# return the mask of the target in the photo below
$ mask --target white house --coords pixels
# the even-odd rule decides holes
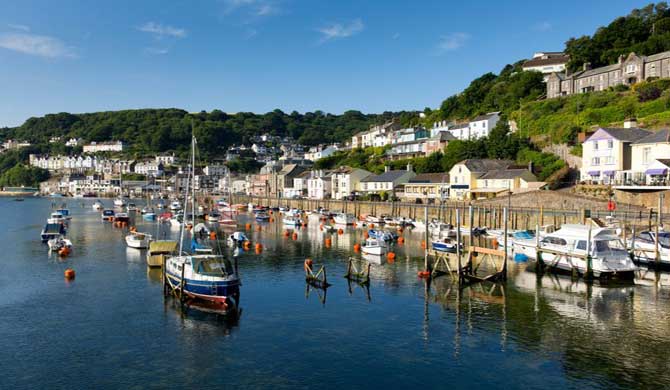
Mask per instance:
[[[343,199],[359,191],[361,180],[373,174],[370,172],[359,168],[341,167],[333,171],[331,180],[332,184],[332,197],[335,199]]]
[[[157,177],[162,175],[163,171],[163,167],[162,163],[160,163],[154,160],[145,161],[139,162],[135,165],[134,170],[136,174],[138,174]]]
[[[72,138],[65,142],[65,145],[68,147],[75,147],[79,145],[82,141],[82,139],[80,138]]]
[[[84,153],[110,152],[120,152],[124,150],[124,145],[122,141],[102,142],[96,142],[94,141],[87,145],[84,145],[83,150]]]
[[[549,74],[556,73],[564,73],[566,70],[566,66],[569,61],[569,56],[562,52],[535,52],[533,58],[527,61],[522,66],[523,71],[536,71],[541,72],[544,76],[545,83]]]
[[[475,118],[469,122],[469,139],[477,139],[481,138],[486,137],[490,134],[490,132],[496,125],[500,119],[499,112],[486,113],[488,114],[481,115]]]
[[[228,170],[227,166],[223,165],[208,165],[203,169],[203,173],[206,175],[213,176],[223,176],[227,174]]]
[[[631,184],[648,184],[668,183],[669,176],[668,163],[670,159],[670,130],[664,129],[653,133],[632,143],[631,148]]]
[[[155,156],[156,162],[163,164],[163,166],[171,166],[173,165],[177,162],[176,158],[174,154],[169,155],[165,154],[167,155],[159,155]]]
[[[329,171],[318,170],[316,171],[312,171],[312,175],[310,177],[307,181],[307,195],[309,199],[324,199],[331,198],[332,190],[332,173]]]
[[[310,148],[310,150],[304,154],[304,160],[315,161],[322,158],[328,157],[335,153],[338,149],[333,145],[329,145],[325,147],[319,146]]]
[[[393,193],[398,185],[406,183],[416,175],[413,170],[411,164],[408,165],[406,170],[390,170],[388,166],[385,168],[385,172],[378,175],[371,175],[361,180],[360,187],[360,192],[371,194],[377,194],[384,192],[391,194]]]

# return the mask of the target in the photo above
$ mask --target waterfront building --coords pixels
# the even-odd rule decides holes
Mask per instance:
[[[437,200],[446,200],[449,196],[449,177],[448,173],[422,173],[424,174],[419,174],[409,180],[404,186],[404,190],[403,197],[408,201],[416,201],[420,200],[426,203],[433,203]]]
[[[83,150],[84,153],[113,152],[122,152],[125,146],[122,141],[102,142],[96,142],[94,141],[87,145],[84,145]]]
[[[317,199],[319,200],[331,198],[332,190],[332,172],[324,170],[317,170],[311,172],[311,176],[307,181],[307,197],[310,199]]]
[[[488,172],[494,170],[505,169],[514,163],[509,160],[481,159],[468,159],[455,164],[449,172],[450,191],[449,193],[450,199],[457,200],[473,199],[472,195],[472,191],[477,189],[477,179],[483,176]]]
[[[354,194],[360,190],[361,181],[373,173],[363,169],[347,167],[341,167],[333,171],[332,176],[332,197],[339,200],[344,199]]]
[[[670,183],[669,176],[670,172],[668,168],[670,161],[670,130],[664,129],[652,133],[636,141],[631,144],[631,172],[629,176],[628,184],[647,185],[663,185],[668,186]]]
[[[631,85],[652,78],[670,78],[670,51],[667,51],[648,56],[641,56],[632,52],[627,56],[622,55],[618,57],[617,63],[602,67],[593,69],[589,63],[583,64],[582,70],[569,75],[561,72],[552,73],[548,76],[547,85],[547,97],[551,98],[595,91],[601,91],[617,85]]]
[[[635,120],[624,122],[624,128],[600,128],[584,141],[582,145],[582,167],[580,173],[581,180],[599,184],[611,184],[616,181],[627,181],[632,180],[634,175],[631,170],[632,152],[632,144],[652,134],[650,131],[638,128]]]
[[[361,180],[360,185],[360,191],[367,194],[376,194],[378,195],[384,192],[388,194],[395,194],[397,188],[401,185],[406,183],[416,175],[412,168],[411,164],[408,165],[406,170],[392,170],[387,166],[385,168],[385,172],[377,175],[373,174]]]
[[[311,171],[304,171],[298,175],[293,179],[293,183],[292,187],[284,187],[284,196],[288,198],[295,198],[307,196],[308,192],[308,181],[311,175]]]

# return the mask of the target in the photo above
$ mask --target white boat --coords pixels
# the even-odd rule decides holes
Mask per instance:
[[[656,259],[656,233],[653,231],[642,231],[633,238],[628,239],[628,247],[633,249],[634,259],[640,263],[651,264],[655,263]],[[670,232],[663,231],[659,231],[658,236],[658,251],[660,263],[663,265],[670,265]]]
[[[138,211],[138,207],[133,203],[128,203],[128,205],[126,207],[127,212],[134,212]]]
[[[295,216],[291,216],[287,215],[282,220],[282,221],[284,225],[295,226],[302,226],[302,222],[301,219]]]
[[[140,249],[144,249],[148,248],[150,243],[152,240],[152,236],[148,234],[137,232],[132,232],[125,237],[126,242],[128,247],[133,248]]]
[[[72,247],[72,242],[68,239],[61,235],[61,236],[56,237],[51,239],[47,241],[48,246],[50,250],[55,251],[59,250],[65,247],[69,249],[73,248]]]
[[[242,232],[237,231],[232,234],[228,237],[228,243],[230,246],[237,247],[242,246],[244,242],[249,241],[249,240],[246,235]]]
[[[122,207],[126,206],[126,200],[121,197],[117,198],[116,198],[113,203],[115,207]]]
[[[365,222],[370,223],[380,224],[384,223],[384,220],[381,218],[377,217],[373,215],[369,215],[365,218]]]
[[[207,214],[206,218],[207,222],[219,222],[219,220],[221,216],[219,213],[215,212],[210,212],[212,213]]]
[[[419,231],[425,231],[426,227],[426,225],[424,221],[418,221],[418,220],[412,222],[413,228],[414,230]]]
[[[103,203],[98,200],[96,200],[93,204],[92,206],[93,210],[100,211],[104,209],[104,207]]]
[[[347,225],[352,225],[356,222],[356,218],[351,214],[339,213],[334,216],[334,221],[336,224]]]
[[[383,241],[375,238],[369,237],[365,242],[361,249],[364,254],[377,255],[382,255],[387,253],[388,249],[387,244]]]
[[[66,220],[65,216],[62,213],[58,212],[53,212],[47,220],[48,225],[49,224],[64,224]]]
[[[443,238],[451,238],[456,237],[456,231],[452,225],[445,223],[437,221],[431,221],[428,225],[429,234],[434,237]]]
[[[182,207],[181,203],[177,200],[176,200],[172,202],[171,201],[170,208],[173,211],[177,211],[182,209]]]
[[[570,272],[574,269],[582,275],[587,272],[587,261],[584,257],[590,254],[593,274],[597,278],[609,278],[632,279],[637,268],[626,250],[625,245],[613,229],[592,227],[579,224],[566,224],[554,232],[548,234],[539,240],[539,248],[550,250],[551,252],[542,252],[542,260],[545,266],[562,271]],[[531,259],[537,259],[537,238],[528,240],[518,239],[514,240],[513,248],[515,255],[522,254]],[[589,229],[591,229],[591,241],[588,243]]]

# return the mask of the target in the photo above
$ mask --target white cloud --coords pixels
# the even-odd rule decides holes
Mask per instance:
[[[175,27],[158,23],[152,22],[148,22],[143,25],[137,28],[140,31],[152,34],[159,39],[165,37],[182,38],[186,37],[187,33],[185,29]]]
[[[8,24],[7,26],[12,29],[21,31],[28,32],[30,31],[30,27],[26,25],[18,24]]]
[[[280,13],[281,10],[278,4],[278,1],[266,0],[221,0],[224,5],[224,13],[229,14],[238,11],[247,13],[252,16],[259,17],[264,17]]]
[[[151,55],[163,55],[168,54],[169,50],[166,48],[159,48],[153,47],[149,47],[144,49],[145,53]]]
[[[464,46],[466,42],[470,39],[470,35],[466,33],[461,32],[449,33],[451,34],[441,36],[437,46],[438,51],[443,52],[451,51],[456,50]]]
[[[349,23],[345,24],[336,23],[325,26],[316,30],[322,35],[320,42],[322,43],[332,40],[346,38],[356,35],[364,30],[364,23],[359,19],[355,19]]]
[[[57,38],[26,33],[4,33],[0,35],[0,47],[26,54],[50,58],[76,58],[77,56],[73,47],[69,47]]]
[[[550,22],[546,21],[541,21],[532,26],[533,30],[541,32],[545,32],[550,30],[554,27],[553,26]]]

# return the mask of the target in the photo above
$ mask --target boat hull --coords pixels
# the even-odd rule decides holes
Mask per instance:
[[[201,281],[190,279],[185,279],[184,288],[184,293],[190,297],[216,303],[223,304],[228,303],[230,299],[239,296],[239,281]],[[177,288],[180,284],[181,277],[166,271],[166,277],[168,282],[172,288]]]

